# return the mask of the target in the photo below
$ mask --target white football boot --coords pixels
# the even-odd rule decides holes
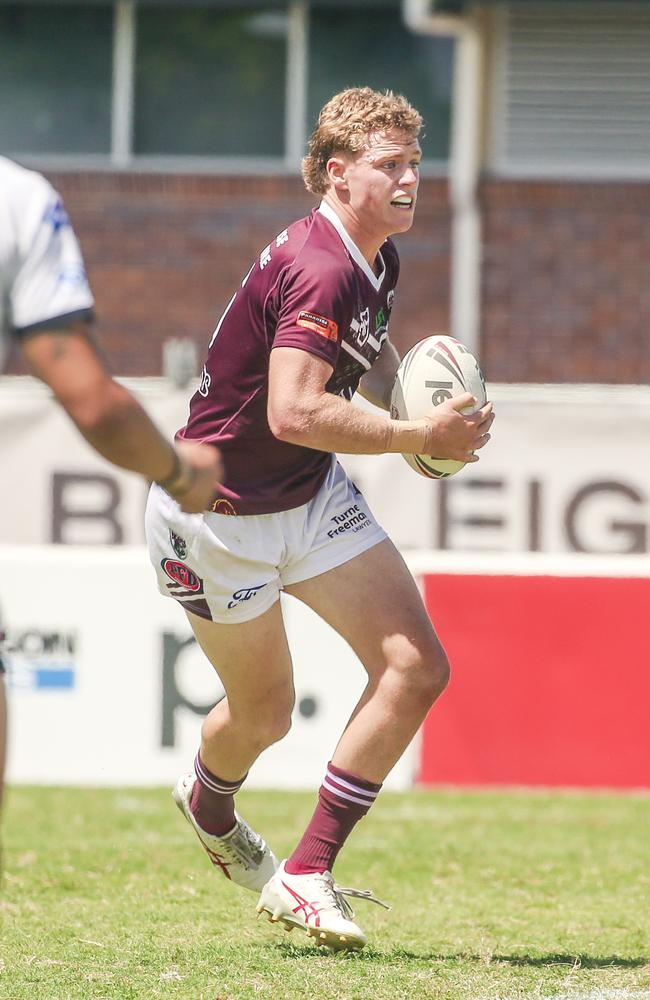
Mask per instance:
[[[389,906],[374,897],[371,892],[337,886],[330,872],[294,875],[286,872],[284,860],[275,874],[263,888],[256,908],[258,913],[266,912],[270,922],[281,922],[288,931],[296,927],[301,928],[316,941],[317,945],[337,950],[357,950],[363,948],[367,940],[362,930],[354,921],[354,911],[345,897],[349,896],[373,902],[389,910]]]
[[[209,834],[198,825],[190,809],[192,791],[196,778],[194,774],[186,774],[179,779],[172,793],[175,803],[193,828],[213,865],[223,873],[225,877],[237,884],[258,893],[278,869],[278,861],[262,837],[252,830],[244,820],[235,812],[236,822],[232,830],[221,836]]]

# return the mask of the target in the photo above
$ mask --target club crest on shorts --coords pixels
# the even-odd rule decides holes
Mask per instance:
[[[183,560],[187,557],[187,544],[185,539],[175,533],[170,529],[169,533],[170,541],[173,550],[178,559]]]
[[[189,566],[182,562],[168,558],[164,558],[161,562],[162,569],[165,573],[173,582],[167,586],[173,596],[178,597],[201,594],[203,593],[203,582]]]

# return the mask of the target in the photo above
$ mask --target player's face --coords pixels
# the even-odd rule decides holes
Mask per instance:
[[[370,135],[367,148],[348,160],[346,172],[351,208],[364,230],[374,232],[382,239],[391,234],[408,231],[413,223],[419,180],[419,167],[422,155],[418,140],[407,133],[396,131],[378,133]]]

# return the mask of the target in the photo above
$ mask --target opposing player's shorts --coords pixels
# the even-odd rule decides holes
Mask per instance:
[[[276,602],[283,587],[315,577],[347,562],[388,537],[377,523],[364,497],[334,458],[331,468],[318,493],[305,505],[282,512],[258,515],[186,514],[162,488],[152,484],[146,510],[145,527],[150,557],[156,571],[160,591],[180,602],[186,610],[203,618],[221,623],[241,623],[258,617]]]

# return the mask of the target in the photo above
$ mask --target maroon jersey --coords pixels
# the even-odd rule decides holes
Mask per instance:
[[[225,310],[212,337],[199,388],[191,400],[189,421],[177,437],[214,443],[222,452],[226,474],[213,509],[222,513],[257,514],[287,510],[308,502],[318,490],[332,461],[330,453],[278,440],[271,432],[267,417],[269,353],[278,346],[302,349],[327,361],[334,369],[325,389],[351,400],[362,375],[372,366],[385,340],[400,263],[392,240],[384,242],[377,260],[381,272],[376,276],[348,235],[335,212],[326,203],[282,232],[262,251]]]

